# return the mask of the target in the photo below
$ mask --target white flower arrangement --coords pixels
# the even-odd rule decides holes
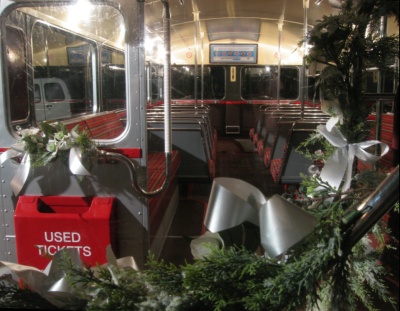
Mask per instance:
[[[43,166],[54,160],[59,156],[63,157],[73,148],[78,148],[82,154],[94,151],[97,154],[97,148],[95,142],[90,139],[85,131],[79,132],[78,130],[78,126],[76,126],[69,132],[63,123],[59,122],[50,124],[51,123],[42,122],[39,128],[24,129],[19,131],[18,133],[22,138],[20,142],[23,144],[24,151],[29,154],[31,165],[34,167]]]

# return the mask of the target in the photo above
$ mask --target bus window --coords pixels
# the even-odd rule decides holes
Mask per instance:
[[[125,57],[123,49],[125,45],[125,28],[123,16],[114,7],[100,4],[87,4],[91,7],[83,10],[77,4],[63,5],[59,3],[45,2],[38,6],[30,2],[31,7],[20,7],[9,12],[6,19],[6,31],[2,32],[3,50],[7,56],[6,63],[9,107],[12,122],[24,126],[34,126],[44,120],[54,120],[72,118],[78,115],[126,107],[125,74]],[[108,88],[103,90],[104,85]]]
[[[29,107],[28,98],[27,79],[28,73],[26,65],[26,54],[25,43],[26,39],[21,29],[6,26],[5,45],[6,49],[5,54],[7,64],[8,78],[8,91],[9,91],[11,119],[12,123],[20,123],[26,121],[29,116]]]
[[[247,66],[242,68],[241,75],[241,94],[243,99],[248,100],[266,100],[277,99],[278,91],[278,66]],[[297,99],[299,95],[299,72],[297,68],[293,67],[282,67],[280,75],[280,99]]]
[[[116,50],[108,47],[102,46],[100,51],[101,59],[102,96],[101,109],[103,111],[109,111],[119,109],[125,109],[126,107],[125,62],[123,51]]]
[[[394,68],[390,68],[390,69],[382,73],[380,78],[378,69],[371,69],[366,72],[366,79],[365,83],[366,87],[366,93],[374,94],[378,93],[390,93],[394,94],[396,91],[395,72]],[[386,113],[388,112],[393,113],[394,109],[394,102],[391,98],[391,100],[386,100],[382,101],[382,112]],[[379,91],[378,83],[381,78],[381,90]]]
[[[40,86],[37,84],[35,84],[34,87],[34,102],[37,103],[41,101],[41,95]]]
[[[149,94],[150,96],[149,100],[152,102],[156,102],[162,100],[163,98],[163,72],[164,68],[163,65],[155,64],[151,64],[151,66],[147,68],[150,70],[150,77],[149,77],[151,85],[149,86],[150,92]]]
[[[63,90],[60,84],[58,83],[46,83],[44,86],[45,97],[47,101],[56,101],[65,100],[65,95]]]
[[[36,23],[32,31],[33,43],[32,49],[33,54],[34,74],[34,79],[58,79],[64,81],[70,96],[69,98],[64,97],[64,113],[62,112],[61,104],[54,106],[49,105],[45,109],[45,113],[43,116],[40,106],[36,106],[37,121],[67,118],[75,115],[92,111],[93,95],[92,78],[92,59],[95,48],[95,44],[78,36],[41,23]],[[49,93],[45,96],[55,95],[58,86],[58,95],[66,93],[61,88],[60,83],[52,83],[48,80],[45,91],[54,93]],[[59,112],[52,112],[55,108]]]
[[[195,66],[173,66],[171,72],[171,90],[173,99],[194,99],[195,95],[194,86],[195,79],[197,80],[198,100],[203,94],[203,99],[207,100],[211,99],[220,100],[225,97],[225,68],[218,66],[204,66],[203,71],[203,78],[201,78],[201,70],[199,66],[198,71],[198,75],[195,77]]]
[[[309,76],[307,78],[307,99],[311,101],[315,100],[316,101],[318,102],[319,100],[319,94],[314,93],[318,91],[319,90],[315,88],[315,84],[316,80],[315,77]]]
[[[382,89],[381,93],[395,93],[396,86],[394,81],[395,79],[395,73],[393,69],[393,68],[390,69],[383,73],[382,74],[381,79],[382,77]],[[366,92],[369,93],[378,93],[378,88],[379,72],[376,68],[375,70],[368,70],[366,74]]]
[[[39,78],[34,80],[34,87],[35,95],[34,93],[35,111],[36,121],[39,122],[50,119],[53,120],[59,119],[71,116],[71,99],[70,94],[66,85],[64,81],[60,79],[56,78]],[[44,96],[40,95],[44,93]]]

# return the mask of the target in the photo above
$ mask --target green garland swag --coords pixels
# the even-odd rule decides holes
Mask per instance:
[[[361,241],[348,252],[344,251],[343,244],[347,228],[343,226],[342,218],[347,207],[360,198],[358,191],[347,195],[345,200],[338,200],[332,204],[324,204],[323,200],[312,202],[314,208],[308,210],[319,218],[318,225],[303,243],[290,250],[279,260],[262,257],[241,248],[213,249],[207,258],[197,260],[193,263],[180,266],[156,260],[150,256],[147,269],[140,271],[129,268],[120,268],[110,265],[100,268],[100,272],[95,273],[90,269],[76,268],[68,257],[64,257],[62,264],[63,270],[67,273],[70,284],[77,289],[77,301],[81,302],[80,309],[85,310],[248,310],[256,311],[265,310],[310,310],[318,308],[331,310],[333,306],[338,310],[357,310],[358,305],[362,305],[370,311],[374,310],[374,297],[393,305],[395,310],[395,303],[385,284],[385,277],[389,274],[379,262],[383,247],[366,253],[366,244]],[[3,296],[0,306],[19,298],[22,290],[26,293],[27,289],[21,289],[1,286],[0,290]],[[382,242],[385,232],[379,224],[374,227],[372,233]],[[318,183],[318,178],[310,177],[309,184]],[[28,305],[32,308],[33,300]]]

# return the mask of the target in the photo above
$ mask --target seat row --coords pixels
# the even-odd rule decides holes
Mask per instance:
[[[178,178],[185,180],[212,180],[215,176],[216,151],[217,135],[211,123],[209,106],[201,106],[173,104],[171,107],[171,112],[172,148],[179,151],[181,156],[181,164],[177,173]],[[163,107],[158,106],[148,109],[147,118],[148,144],[149,152],[158,151],[162,151],[164,147],[164,114]]]
[[[181,153],[177,150],[173,150],[171,158],[171,175],[170,182],[167,188],[158,195],[148,199],[148,225],[151,249],[155,253],[159,253],[162,248],[162,242],[156,237],[165,236],[164,222],[169,224],[170,220],[164,221],[164,217],[171,218],[167,211],[171,205],[176,207],[178,201],[176,197],[177,193],[177,173],[181,163]],[[90,138],[95,139],[110,139],[118,137],[125,130],[125,111],[121,110],[88,115],[66,121],[64,123],[69,131],[78,124],[80,131],[85,130]],[[152,152],[148,154],[147,179],[147,187],[148,191],[153,191],[159,188],[163,183],[165,179],[165,157],[164,152]]]
[[[315,132],[318,125],[326,123],[330,116],[324,113],[320,109],[311,107],[301,107],[297,105],[271,105],[260,107],[259,115],[254,127],[250,132],[250,138],[257,149],[258,154],[262,157],[265,167],[270,170],[272,177],[276,183],[291,184],[297,184],[301,182],[301,174],[307,174],[310,166],[314,163],[302,154],[296,152],[296,148],[303,142],[313,133]],[[318,145],[313,147],[317,149]]]
[[[393,150],[392,146],[393,142],[393,134],[394,136],[393,130],[394,114],[388,113],[382,115],[380,127],[380,135],[379,140],[386,144],[390,147],[388,153],[379,160],[379,165],[387,169],[393,168]],[[371,122],[371,129],[368,136],[368,140],[376,140],[376,131],[377,125],[376,114],[370,114],[368,117],[368,121]],[[372,166],[363,163],[359,160],[358,165],[360,169],[372,168]]]

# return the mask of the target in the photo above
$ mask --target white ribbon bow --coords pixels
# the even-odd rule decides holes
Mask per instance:
[[[321,106],[321,110],[326,113],[331,115],[331,118],[327,121],[326,126],[329,132],[331,131],[334,126],[338,123],[342,124],[343,122],[343,113],[340,108],[340,104],[338,100],[336,99],[334,100],[326,100],[322,101]]]
[[[352,176],[352,169],[355,156],[365,163],[370,164],[375,162],[382,158],[389,150],[388,145],[377,140],[373,140],[357,143],[349,144],[346,139],[336,126],[332,127],[330,132],[325,125],[318,125],[317,130],[334,146],[338,148],[325,163],[325,164],[321,171],[320,178],[324,181],[329,183],[333,187],[338,189],[344,177],[344,182],[342,187],[342,191],[345,191],[350,188]],[[366,151],[366,149],[375,145],[379,145],[382,151],[381,156],[377,156]]]
[[[260,227],[260,237],[261,243],[267,255],[272,258],[280,255],[288,249],[298,242],[312,230],[316,223],[316,219],[306,212],[278,195],[274,195],[267,199],[259,189],[248,183],[239,179],[224,177],[219,177],[214,179],[210,196],[208,203],[208,207],[204,222],[205,225],[210,232],[215,233],[235,227],[247,221],[252,223]],[[207,239],[209,243],[211,240],[217,245],[218,240],[214,234],[213,240]]]

